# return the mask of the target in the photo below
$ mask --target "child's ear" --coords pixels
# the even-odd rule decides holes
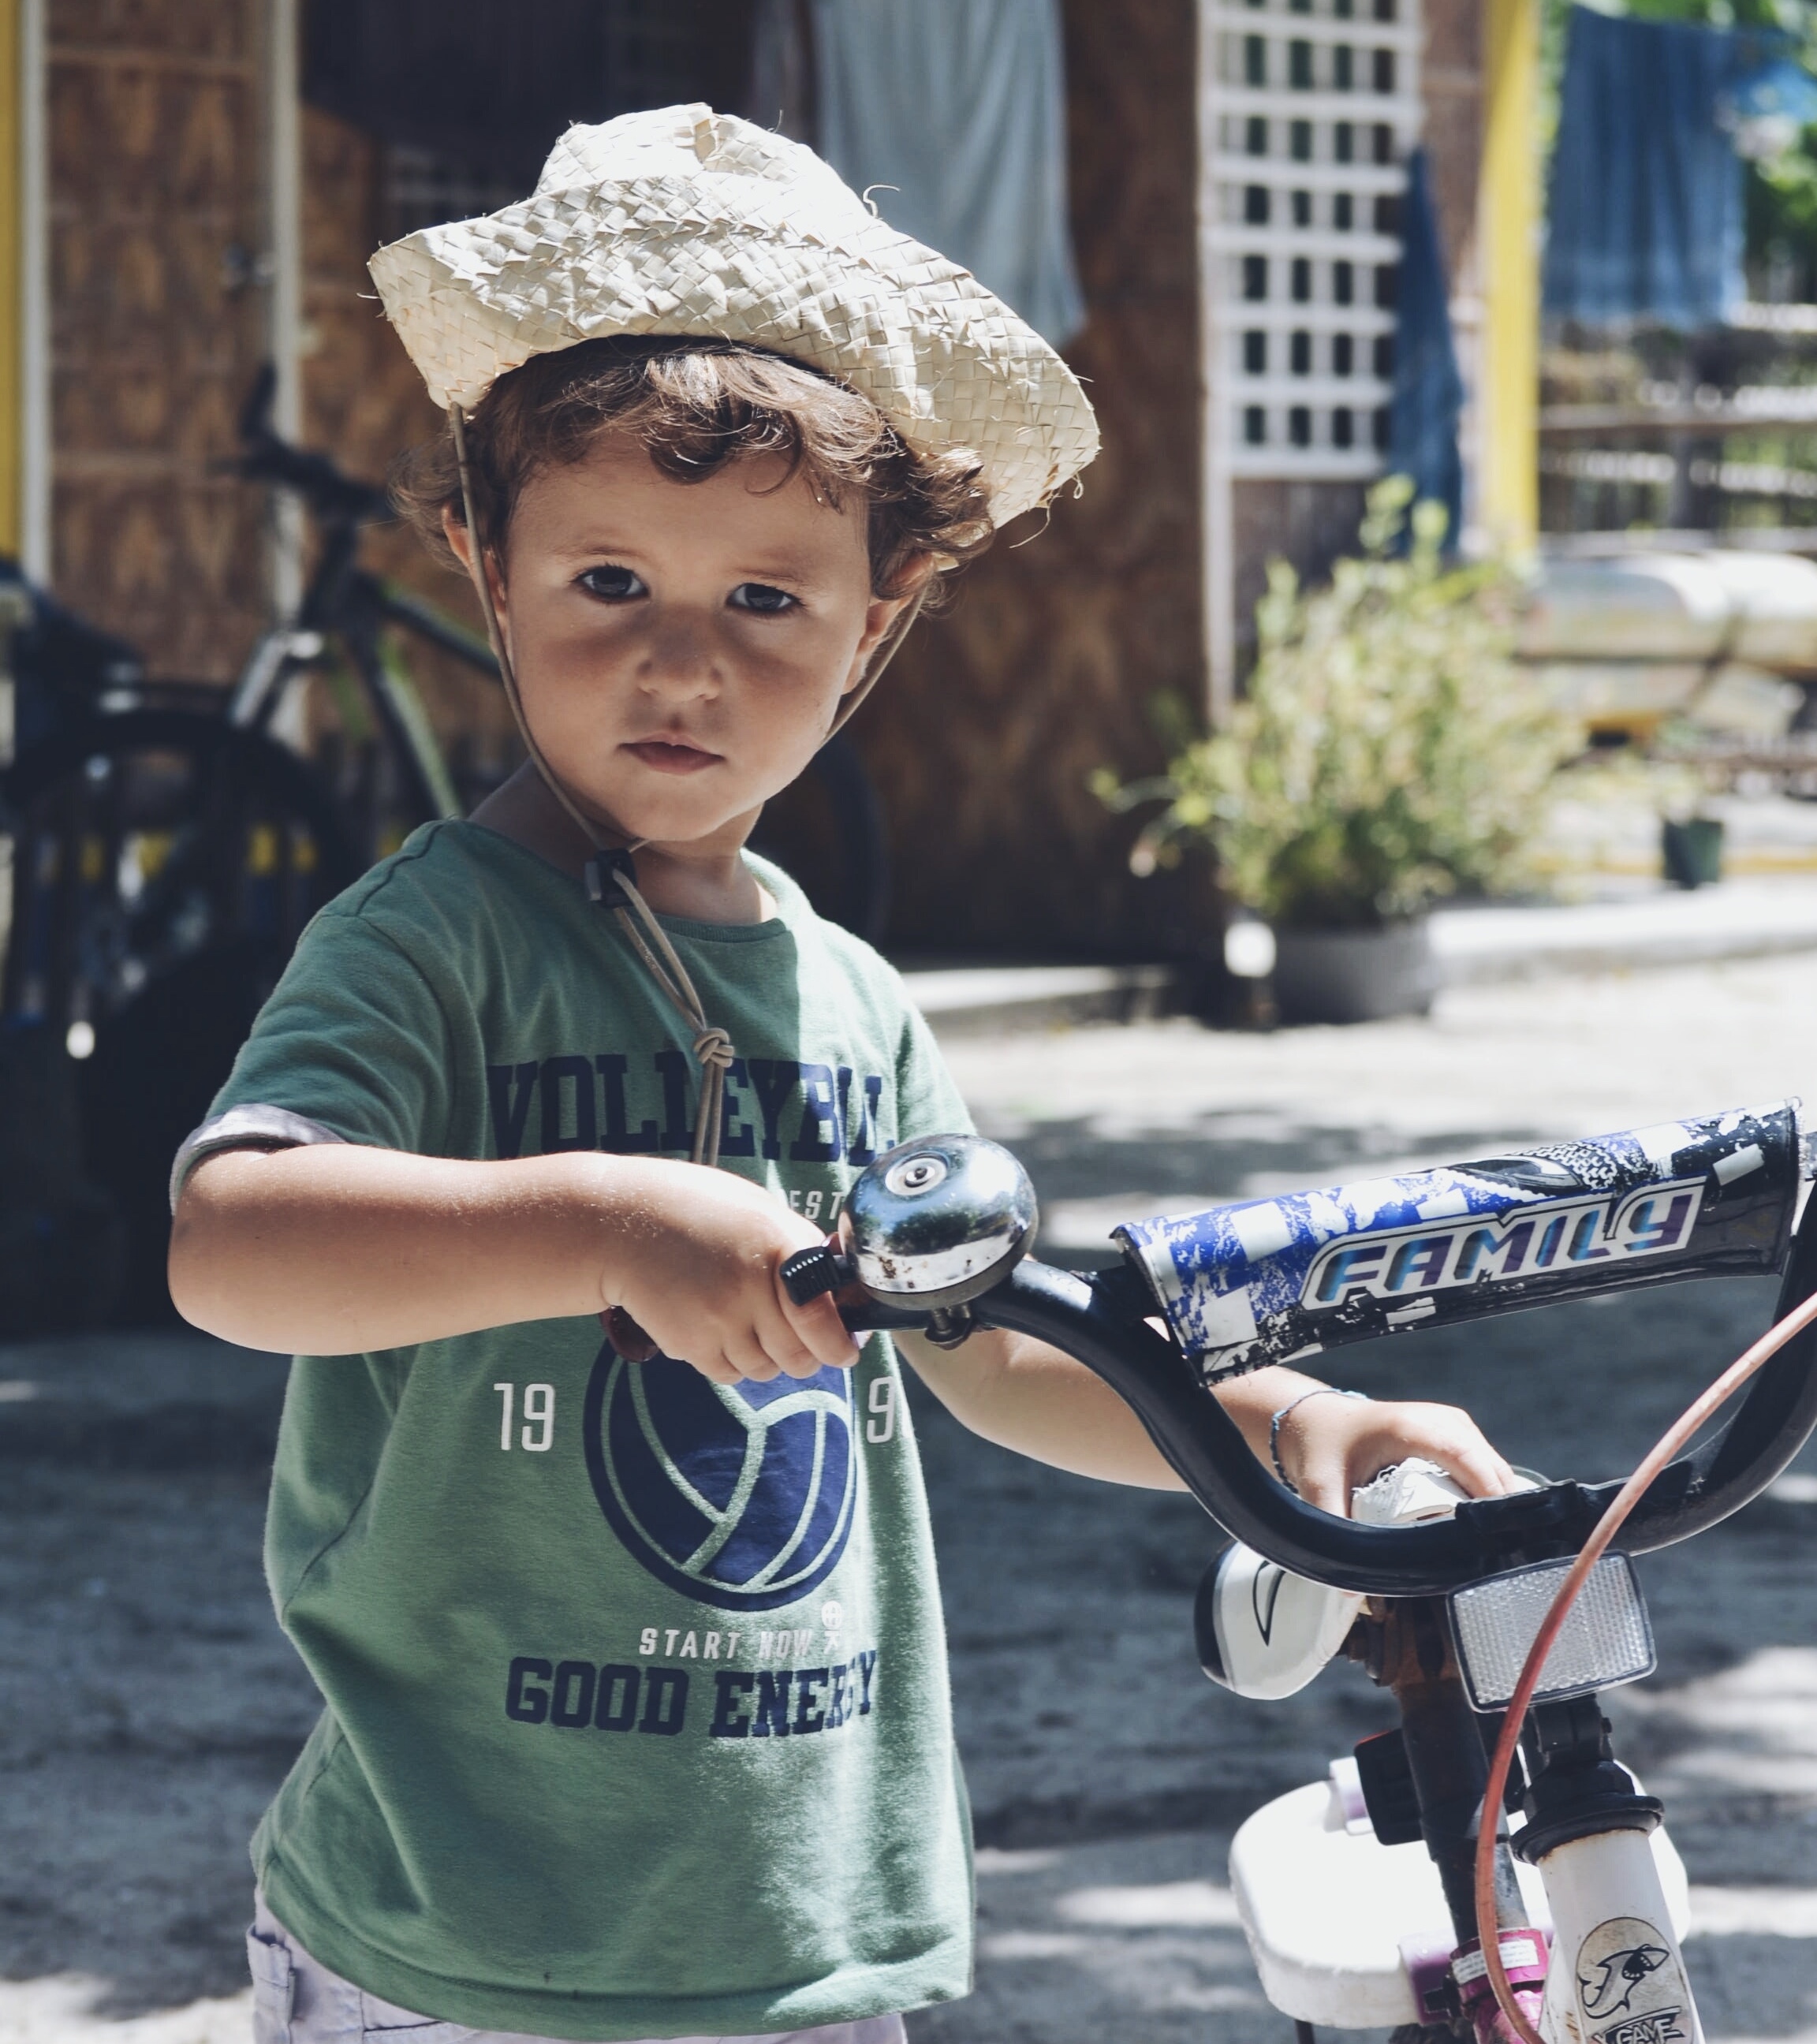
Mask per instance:
[[[441,514],[442,528],[446,542],[471,581],[476,579],[471,533],[465,523],[455,517],[451,506],[444,504]],[[494,609],[502,619],[506,608],[506,595],[503,576],[499,569],[496,555],[489,552],[486,559]]]
[[[898,585],[901,593],[893,597],[874,597],[868,606],[865,627],[841,696],[848,695],[862,684],[874,655],[901,621],[903,613],[918,605],[935,572],[932,554],[916,555],[905,567]]]
[[[473,567],[471,536],[465,524],[455,517],[451,505],[444,504],[441,514],[441,524],[444,539],[459,563],[471,577]]]

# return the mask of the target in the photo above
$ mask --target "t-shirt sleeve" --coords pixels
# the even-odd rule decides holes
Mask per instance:
[[[904,1021],[897,1071],[898,1142],[939,1135],[974,1132],[974,1121],[928,1025],[918,1010],[908,1005]]]
[[[340,1141],[423,1154],[441,1153],[450,1112],[451,1035],[441,1001],[421,967],[401,944],[363,915],[329,911],[310,924],[203,1123],[179,1151],[171,1181],[173,1201],[189,1169],[212,1151],[235,1147],[279,1147],[301,1143]]]

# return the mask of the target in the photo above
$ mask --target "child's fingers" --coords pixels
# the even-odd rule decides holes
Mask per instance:
[[[716,1354],[699,1358],[691,1357],[682,1358],[713,1382],[730,1385],[739,1381],[742,1373],[726,1355]]]
[[[1497,1496],[1515,1489],[1517,1480],[1511,1466],[1485,1442],[1480,1440],[1473,1446],[1463,1447],[1443,1461],[1443,1465],[1461,1485],[1475,1497]]]
[[[797,1338],[788,1323],[779,1314],[763,1317],[755,1327],[724,1337],[720,1347],[709,1354],[703,1343],[685,1359],[715,1383],[731,1385],[743,1381],[769,1382],[782,1375],[801,1380],[814,1377],[826,1364]]]
[[[1472,1496],[1499,1496],[1513,1488],[1516,1480],[1512,1467],[1482,1435],[1474,1421],[1461,1409],[1447,1406],[1419,1404],[1400,1407],[1397,1412],[1384,1416],[1392,1431],[1392,1443],[1397,1450],[1394,1460],[1419,1454],[1446,1470]]]
[[[778,1276],[775,1285],[776,1303],[790,1336],[812,1359],[812,1366],[803,1374],[810,1374],[822,1366],[850,1367],[856,1362],[859,1350],[830,1295],[823,1295],[801,1305],[789,1297]]]
[[[772,1319],[766,1317],[759,1331],[766,1350],[781,1373],[798,1380],[815,1377],[826,1366],[797,1336],[789,1323],[778,1314]]]
[[[724,1346],[724,1357],[736,1373],[733,1381],[771,1381],[782,1372],[779,1362],[757,1331],[748,1331],[727,1339]]]
[[[1428,1403],[1320,1401],[1300,1407],[1283,1432],[1282,1447],[1295,1484],[1305,1500],[1327,1512],[1347,1516],[1352,1493],[1387,1467],[1418,1456],[1439,1465],[1472,1496],[1499,1496],[1516,1482],[1512,1468],[1485,1439],[1467,1413],[1457,1408]]]

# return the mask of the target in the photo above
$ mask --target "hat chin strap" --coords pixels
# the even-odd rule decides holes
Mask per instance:
[[[919,617],[931,589],[933,578],[928,575],[882,637],[858,685],[844,697],[826,733],[828,740],[851,720],[889,666]]]
[[[528,756],[552,797],[594,849],[583,869],[589,898],[612,912],[628,941],[690,1032],[702,1081],[693,1128],[692,1160],[709,1167],[718,1162],[722,1127],[724,1078],[736,1055],[728,1033],[710,1023],[687,969],[636,885],[634,854],[644,840],[630,840],[613,846],[566,789],[538,744],[524,712],[509,653],[497,617],[486,568],[486,540],[478,523],[461,408],[451,404],[448,411],[469,543],[469,567],[510,710]]]

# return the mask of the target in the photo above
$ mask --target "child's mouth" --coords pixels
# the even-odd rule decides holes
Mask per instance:
[[[685,774],[698,771],[718,763],[720,755],[689,743],[649,740],[626,744],[624,749],[645,765],[661,773]]]

